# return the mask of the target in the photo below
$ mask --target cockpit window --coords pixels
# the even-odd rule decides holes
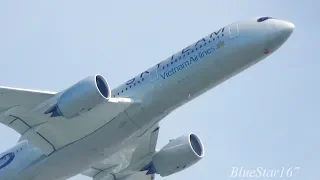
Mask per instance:
[[[258,19],[257,18],[257,22],[262,22],[268,19],[271,19],[271,17],[262,17]]]

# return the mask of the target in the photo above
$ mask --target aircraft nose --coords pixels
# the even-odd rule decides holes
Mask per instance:
[[[295,28],[294,24],[290,22],[282,20],[277,20],[274,25],[274,26],[276,30],[285,40],[288,39],[294,30]]]

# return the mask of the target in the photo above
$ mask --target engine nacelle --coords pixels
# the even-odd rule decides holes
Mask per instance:
[[[191,166],[197,162],[204,157],[204,148],[203,144],[199,138],[199,137],[192,133],[185,135],[171,141],[153,156],[151,166],[149,170],[153,171],[153,172],[161,175],[162,177],[170,175],[183,170]]]
[[[109,86],[106,80],[100,75],[93,75],[95,76],[90,76],[80,81],[64,91],[60,93],[57,100],[57,104],[48,110],[47,109],[46,114],[52,113],[51,115],[52,117],[61,116],[68,118],[74,117],[84,112],[88,111],[105,100],[111,97],[111,91]]]

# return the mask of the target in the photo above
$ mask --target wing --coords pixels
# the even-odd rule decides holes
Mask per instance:
[[[90,177],[94,178],[94,180],[98,180],[112,175],[116,180],[149,180],[153,180],[155,175],[151,173],[152,174],[146,174],[148,173],[142,169],[151,162],[153,156],[156,150],[156,146],[159,132],[159,125],[155,125],[147,131],[141,135],[137,141],[131,145],[121,150],[117,153],[111,157],[100,162],[94,165],[82,173],[80,174]]]
[[[52,97],[56,94],[55,92],[43,91],[34,90],[26,89],[12,88],[8,87],[0,86],[0,110],[2,111],[10,107],[16,106],[17,105],[21,105],[27,108],[32,108],[36,106],[42,102]]]
[[[48,155],[55,151],[90,134],[101,127],[120,114],[127,108],[135,102],[131,99],[127,98],[112,98],[99,105],[87,112],[71,120],[68,120],[63,117],[52,117],[48,114],[41,113],[33,109],[38,106],[38,105],[54,96],[56,93],[45,92],[41,91],[19,89],[13,88],[0,87],[0,111],[1,109],[0,123],[1,123],[17,131],[21,136],[20,141],[26,139],[31,143],[37,147],[44,153]]]

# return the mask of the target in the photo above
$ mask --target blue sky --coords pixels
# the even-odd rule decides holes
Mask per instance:
[[[319,2],[308,0],[303,1],[275,0],[264,1],[258,0],[230,0],[226,1],[190,0],[175,0],[149,1],[145,0],[127,1],[107,1],[61,0],[51,1],[29,0],[2,0],[0,6],[0,85],[16,87],[56,91],[62,90],[88,75],[100,73],[107,79],[111,86],[115,87],[153,65],[215,30],[236,21],[265,15],[288,20],[294,23],[296,28],[290,39],[275,53],[263,61],[236,76],[175,111],[162,121],[158,147],[165,145],[168,140],[189,132],[195,132],[202,138],[206,149],[206,157],[194,166],[180,173],[164,178],[157,176],[157,179],[185,180],[204,179],[241,179],[231,177],[232,167],[256,168],[261,167],[273,169],[300,167],[297,176],[292,178],[277,177],[274,179],[319,179],[320,145],[319,137],[320,121],[320,97],[319,93],[320,59],[318,47],[319,40]],[[7,127],[0,125],[0,152],[14,146],[20,135]],[[71,180],[88,180],[89,178],[78,176]]]

